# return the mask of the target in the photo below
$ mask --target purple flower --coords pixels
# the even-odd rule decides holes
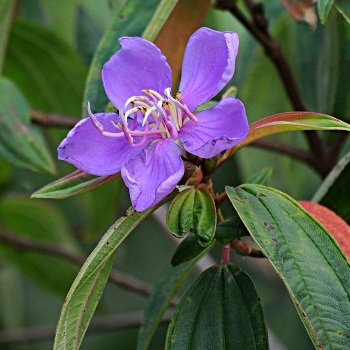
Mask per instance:
[[[189,40],[184,57],[181,81],[178,93],[172,94],[171,69],[161,52],[153,43],[138,37],[124,37],[119,40],[122,48],[113,55],[103,68],[102,79],[107,96],[120,113],[92,113],[89,106],[89,118],[80,120],[58,147],[58,158],[67,161],[86,173],[102,176],[114,174],[120,171],[123,179],[130,192],[132,204],[137,211],[145,210],[159,202],[174,189],[184,175],[184,165],[181,156],[184,150],[203,158],[210,158],[225,150],[234,146],[245,138],[248,130],[248,125],[243,104],[237,98],[227,97],[209,109],[196,112],[197,107],[216,96],[233,76],[239,40],[235,32],[219,32],[203,27],[194,33]]]

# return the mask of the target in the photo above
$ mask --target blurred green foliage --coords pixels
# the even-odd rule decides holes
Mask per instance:
[[[123,216],[130,204],[128,194],[120,179],[115,179],[91,191],[61,201],[30,199],[31,194],[54,180],[70,173],[75,169],[69,165],[56,161],[56,147],[69,130],[57,127],[46,128],[30,123],[30,111],[34,110],[79,118],[84,116],[85,102],[93,98],[96,107],[106,108],[107,100],[99,80],[101,65],[118,46],[116,39],[124,35],[142,35],[160,1],[152,0],[66,0],[57,2],[49,0],[3,0],[0,5],[0,69],[2,73],[0,99],[0,173],[0,229],[9,232],[17,238],[54,246],[77,255],[89,255],[102,235],[118,217]],[[287,12],[281,2],[264,0],[263,4],[271,33],[280,44],[294,75],[298,90],[307,109],[348,120],[350,108],[350,40],[349,11],[346,1],[336,0],[337,11],[329,7],[331,1],[320,1],[321,20],[329,18],[324,26],[319,23],[314,31],[305,23],[297,23]],[[53,330],[57,322],[63,301],[79,269],[78,263],[38,250],[31,252],[10,245],[0,238],[0,348],[9,350],[50,349],[53,343],[53,335],[44,341],[2,344],[2,330],[47,326]],[[239,32],[240,46],[233,83],[238,89],[237,96],[244,102],[250,124],[266,116],[294,109],[279,76],[263,49],[244,27],[229,12],[210,8],[203,19],[203,25],[219,30],[233,30]],[[306,164],[285,155],[260,148],[246,147],[224,164],[214,177],[214,186],[219,193],[225,185],[234,186],[246,181],[267,166],[274,170],[268,183],[297,199],[310,199],[323,181],[322,177]],[[250,274],[262,299],[268,327],[273,336],[271,350],[295,349],[295,338],[298,337],[298,350],[310,349],[311,344],[283,285],[267,261],[249,259],[234,255],[232,259]],[[120,248],[114,266],[115,270],[124,272],[152,285],[168,264],[178,244],[167,234],[161,211],[152,216],[132,233]],[[108,283],[96,313],[96,318],[124,312],[141,310],[145,304],[144,297]],[[88,335],[83,341],[83,349],[115,349],[130,350],[136,347],[138,329],[131,329]],[[276,140],[305,149],[307,144],[303,133],[290,133],[272,137]],[[26,136],[18,134],[14,120],[8,127],[4,118],[10,111],[23,122],[22,128],[29,127]],[[166,329],[162,325],[151,343],[151,349],[163,349]],[[217,244],[211,252],[214,262],[220,262],[220,248]],[[28,149],[37,150],[34,138],[40,150],[29,157],[19,145],[28,145]],[[328,145],[334,141],[334,136],[324,132],[320,137]],[[4,101],[12,98],[18,110],[5,106]],[[226,204],[222,207],[224,215],[230,215],[232,208]],[[346,142],[339,153],[345,154],[350,147]],[[196,268],[189,279],[198,275],[200,268]],[[238,1],[243,12],[248,13],[242,1]],[[180,290],[181,294],[191,281],[187,281]],[[349,166],[341,179],[348,178]],[[51,175],[55,167],[58,175]]]

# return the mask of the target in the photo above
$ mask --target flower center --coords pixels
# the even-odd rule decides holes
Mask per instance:
[[[120,122],[116,123],[112,122],[113,126],[120,131],[114,132],[109,132],[105,131],[102,125],[91,112],[90,107],[88,103],[88,113],[95,126],[104,136],[115,137],[125,137],[132,146],[137,146],[146,142],[149,137],[156,137],[177,139],[179,131],[183,124],[190,120],[197,124],[197,119],[184,103],[180,102],[181,92],[172,96],[170,87],[164,90],[164,96],[153,90],[148,89],[141,91],[146,95],[133,96],[127,100],[124,106],[124,111],[119,110]],[[142,137],[140,142],[134,143],[134,137]]]

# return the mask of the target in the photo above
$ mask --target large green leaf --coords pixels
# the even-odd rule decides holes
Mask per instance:
[[[74,240],[70,235],[67,223],[61,213],[54,207],[49,204],[42,201],[36,201],[26,198],[16,197],[12,197],[0,202],[0,221],[2,228],[6,229],[13,237],[13,243],[18,238],[28,240],[34,244],[48,244],[54,247],[59,247],[70,252],[80,253]],[[7,240],[0,237],[0,255],[33,279],[36,283],[57,294],[63,299],[67,292],[72,281],[79,270],[78,266],[59,257],[53,256],[50,252],[44,253],[33,248],[32,250],[28,249],[22,250],[16,244],[12,245],[7,243]]]
[[[152,295],[147,304],[144,311],[144,318],[139,333],[137,349],[140,350],[146,350],[149,346],[153,335],[160,322],[163,315],[169,305],[171,300],[180,286],[182,282],[188,275],[197,261],[202,257],[204,253],[208,251],[210,247],[206,247],[200,254],[190,261],[175,267],[170,265],[164,270],[158,279],[154,287]]]
[[[14,0],[3,0],[0,4],[0,72],[1,74],[3,60],[6,50],[8,36],[14,8],[15,2]]]
[[[87,71],[86,66],[76,51],[49,30],[32,23],[17,20],[13,22],[9,39],[7,51],[4,64],[4,75],[12,79],[21,90],[26,97],[32,108],[45,111],[52,111],[59,114],[76,115],[80,115],[84,83]]]
[[[83,114],[85,114],[85,107],[89,101],[94,111],[104,111],[108,102],[102,83],[101,76],[102,66],[120,46],[117,39],[123,36],[140,36],[145,32],[147,39],[153,41],[175,5],[177,1],[173,0],[169,1],[153,0],[146,1],[140,0],[127,0],[124,5],[117,10],[109,27],[106,31],[96,51],[91,65],[86,83],[84,97],[84,110]],[[160,17],[156,16],[152,17],[156,10]]]
[[[49,198],[60,199],[65,198],[87,191],[103,184],[107,182],[120,176],[120,173],[114,175],[106,176],[96,176],[85,173],[77,169],[76,171],[47,185],[32,194],[32,198]]]
[[[79,348],[87,328],[96,308],[108,278],[110,270],[112,266],[117,249],[127,236],[147,217],[156,209],[166,201],[170,200],[173,195],[172,193],[162,202],[152,208],[142,212],[135,212],[132,208],[128,212],[128,216],[123,217],[116,221],[104,235],[94,250],[87,259],[81,270],[73,283],[64,303],[56,331],[54,346],[54,350],[75,350]]]
[[[329,349],[348,349],[350,345],[350,267],[348,261],[331,235],[307,212],[300,205],[287,195],[274,189],[258,185],[247,184],[235,189],[230,187],[226,188],[228,196],[250,233],[274,267],[285,283],[301,318],[316,348]]]
[[[166,345],[166,349],[180,350],[187,349],[268,349],[267,335],[260,301],[253,284],[249,277],[235,265],[212,266],[203,273],[183,296],[174,313],[173,318],[168,330]]]
[[[77,15],[77,7],[76,0],[62,0],[58,2],[49,0],[40,0],[41,10],[42,14],[44,18],[47,23],[55,33],[67,43],[71,46],[73,46]]]
[[[350,183],[350,152],[341,159],[329,174],[313,197],[312,201],[322,204],[330,209],[346,220],[350,218],[350,197],[349,193]]]
[[[35,171],[54,173],[56,169],[43,137],[34,126],[30,125],[29,106],[21,93],[12,82],[4,78],[0,78],[0,155],[14,166],[23,167]]]

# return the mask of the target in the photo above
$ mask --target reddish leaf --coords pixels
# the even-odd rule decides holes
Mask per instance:
[[[299,204],[311,214],[330,232],[337,242],[341,248],[349,261],[350,259],[350,226],[340,217],[332,211],[326,207],[314,202],[306,201],[299,201]]]
[[[309,24],[310,27],[315,28],[317,24],[317,16],[313,7],[313,1],[311,0],[280,0],[292,17],[299,21],[304,21]]]
[[[172,69],[172,71],[174,86],[179,81],[184,51],[188,40],[195,30],[202,26],[207,11],[210,7],[210,0],[180,0],[175,7],[173,11],[158,35],[154,43],[160,48],[167,59]]]

